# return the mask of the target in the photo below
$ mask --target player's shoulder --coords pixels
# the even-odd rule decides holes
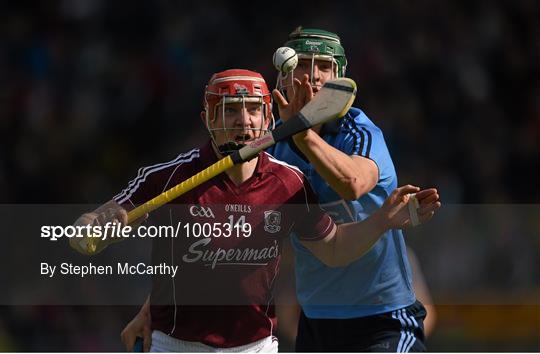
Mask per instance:
[[[301,170],[297,167],[293,165],[287,163],[274,157],[274,156],[267,152],[263,152],[267,159],[267,162],[265,170],[266,172],[277,173],[282,173],[287,176],[301,176],[303,179],[303,174]]]
[[[354,135],[368,140],[372,139],[375,141],[382,140],[384,139],[382,130],[376,125],[373,122],[360,108],[352,107],[343,118],[341,122],[340,132],[342,136]]]
[[[367,129],[373,131],[381,132],[381,129],[359,108],[355,107],[351,107],[347,113],[344,117],[344,127],[354,128],[352,127]]]
[[[268,152],[264,152],[267,160],[265,168],[265,172],[270,174],[274,177],[287,188],[296,190],[304,184],[306,180],[304,175],[302,171],[297,167],[289,164],[283,161],[276,158]]]
[[[179,170],[185,170],[183,169],[179,169],[179,166],[192,164],[195,161],[200,157],[200,149],[196,148],[184,153],[179,154],[173,159],[168,161],[139,168],[137,175],[128,184],[120,193],[113,197],[113,199],[121,204],[137,193],[143,198],[149,198],[153,197],[155,193],[161,189],[163,185],[167,185],[172,175]]]

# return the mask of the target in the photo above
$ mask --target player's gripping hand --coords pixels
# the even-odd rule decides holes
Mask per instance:
[[[302,78],[302,81],[295,78],[293,81],[293,86],[294,90],[289,90],[288,94],[290,101],[286,99],[278,89],[274,89],[272,93],[275,101],[278,105],[279,116],[283,122],[285,122],[294,116],[313,98],[314,94],[312,87],[309,82],[309,77],[306,73]]]
[[[413,225],[413,217],[417,217],[420,223],[424,223],[431,219],[435,213],[441,206],[438,193],[435,188],[420,190],[420,188],[411,185],[407,185],[395,189],[385,201],[379,212],[389,229],[403,229]],[[414,206],[417,216],[411,215],[408,204],[413,194],[418,202],[417,206]]]
[[[107,223],[118,224],[125,226],[128,219],[126,210],[114,201],[110,201],[102,205],[92,212],[84,214],[75,221],[74,226],[84,226],[89,225],[92,227],[104,227]],[[96,237],[72,237],[69,242],[72,248],[85,255],[96,254],[100,252],[110,244],[121,241],[124,238],[108,237],[104,240]]]
[[[148,303],[146,303],[139,312],[126,326],[121,333],[121,339],[123,344],[125,345],[126,351],[133,352],[136,339],[139,337],[143,338],[143,352],[149,352],[151,344],[151,320],[149,308]]]

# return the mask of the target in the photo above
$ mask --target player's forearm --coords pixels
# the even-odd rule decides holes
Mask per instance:
[[[376,243],[384,233],[388,230],[388,226],[377,211],[368,218],[360,222],[356,222],[338,225],[335,237],[335,246],[334,256],[335,254],[334,266],[345,266],[366,254]]]
[[[148,295],[146,300],[141,309],[141,312],[148,314],[150,313],[150,295]]]
[[[302,241],[302,244],[307,248],[323,263],[329,267],[340,267],[345,266],[361,257],[372,248],[382,235],[389,227],[383,216],[376,212],[368,218],[360,222],[337,225],[337,228],[334,224],[334,229],[325,239],[317,241]]]
[[[294,138],[294,142],[300,150],[308,159],[324,180],[343,198],[347,200],[353,200],[368,192],[373,188],[377,181],[377,177],[372,176],[370,170],[363,169],[352,157],[331,146],[312,130],[308,130],[305,134],[297,134]]]

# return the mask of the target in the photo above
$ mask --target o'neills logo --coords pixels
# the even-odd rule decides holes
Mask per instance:
[[[247,213],[251,213],[251,207],[250,205],[234,204],[226,204],[225,207],[225,211],[230,212],[236,212]]]
[[[249,146],[251,148],[256,148],[262,145],[266,144],[270,142],[273,142],[273,138],[271,134],[268,134],[250,143]]]
[[[194,242],[189,248],[187,253],[183,255],[182,260],[187,263],[203,262],[206,266],[210,266],[214,270],[216,266],[225,265],[266,265],[271,260],[279,257],[279,249],[278,242],[274,239],[274,245],[270,247],[258,248],[234,248],[226,249],[218,248],[214,250],[206,248],[212,240],[211,237]]]

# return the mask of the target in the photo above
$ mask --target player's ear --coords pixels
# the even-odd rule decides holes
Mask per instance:
[[[206,126],[206,113],[204,110],[200,112],[200,117],[204,125]]]

